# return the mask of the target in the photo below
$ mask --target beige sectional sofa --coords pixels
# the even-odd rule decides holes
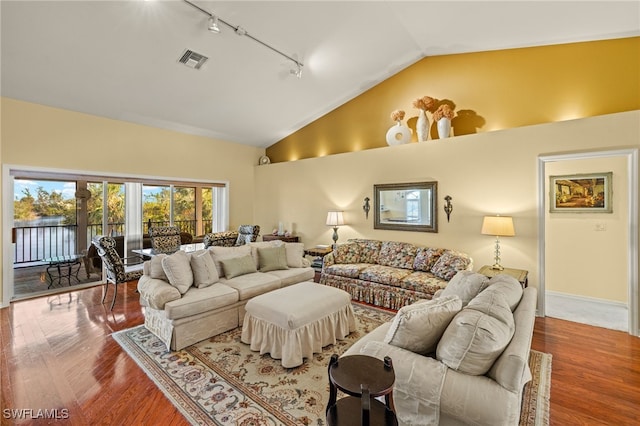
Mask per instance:
[[[370,240],[366,239],[352,239],[336,248],[324,257],[320,283],[336,287],[346,291],[351,295],[352,299],[391,309],[399,309],[420,299],[430,299],[436,291],[445,288],[450,279],[459,271],[472,269],[473,261],[467,254],[440,248],[426,247],[404,242]]]
[[[457,274],[445,289],[435,294],[432,300],[419,301],[400,309],[393,320],[382,325],[355,343],[343,356],[363,354],[383,359],[386,355],[392,358],[396,376],[393,394],[396,412],[401,425],[451,424],[496,425],[517,425],[519,421],[523,388],[531,378],[528,362],[535,319],[537,290],[531,286],[523,290],[517,279],[501,274],[491,279],[468,270]]]
[[[177,350],[239,326],[243,321],[245,313],[244,307],[248,300],[258,295],[300,282],[314,280],[314,271],[304,257],[304,246],[300,243],[284,243],[280,241],[256,242],[236,247],[222,247],[214,246],[191,253],[179,252],[169,255],[157,255],[144,264],[144,275],[137,281],[141,305],[145,307],[145,327],[156,335],[172,350]]]

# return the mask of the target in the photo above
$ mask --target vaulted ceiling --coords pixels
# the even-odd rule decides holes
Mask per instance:
[[[265,46],[221,23],[219,35],[207,31],[209,16],[184,1],[1,1],[1,96],[85,113],[262,147],[267,147],[422,58],[430,56],[635,36],[640,35],[640,1],[495,1],[237,1],[220,2],[191,0],[194,4],[304,64],[301,79],[290,73],[294,63]],[[178,62],[186,48],[210,58],[198,71]]]

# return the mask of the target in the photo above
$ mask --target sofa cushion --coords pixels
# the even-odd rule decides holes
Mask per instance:
[[[237,291],[239,296],[239,300],[247,300],[257,295],[280,288],[282,285],[282,281],[271,272],[278,272],[276,271],[264,273],[258,272],[243,275],[230,279],[225,278],[220,280],[221,282]]]
[[[437,346],[436,357],[446,365],[451,368],[470,375],[482,375],[488,372],[496,360],[508,345],[515,331],[515,323],[508,304],[504,297],[500,293],[496,292],[484,298],[474,306],[479,310],[467,306],[454,317],[442,336]]]
[[[283,270],[276,270],[270,271],[266,274],[272,275],[280,279],[282,287],[301,282],[313,280],[315,275],[315,270],[310,267],[305,267],[301,268],[291,268]]]
[[[325,267],[325,273],[333,275],[351,278],[358,278],[362,270],[372,265],[368,264],[359,263],[357,264],[335,264]]]
[[[351,264],[360,263],[360,247],[358,244],[349,242],[349,243],[338,245],[334,250],[334,258],[336,264]]]
[[[399,287],[409,290],[415,291],[421,293],[433,295],[439,290],[443,289],[447,285],[447,281],[437,277],[433,273],[418,271],[411,273],[402,280]]]
[[[461,300],[464,307],[475,297],[482,291],[489,286],[489,278],[484,275],[470,271],[459,271],[448,283],[442,292],[439,293],[438,297],[444,297],[452,295],[457,295]]]
[[[449,297],[417,302],[411,305],[402,307],[397,313],[383,341],[392,345],[406,349],[410,351],[425,355],[434,352],[437,344],[445,330],[453,318],[462,308],[462,304],[458,296],[449,296]]]
[[[420,247],[417,250],[414,262],[413,269],[417,271],[430,272],[432,268],[444,252],[445,250],[440,248]]]
[[[218,284],[203,288],[192,287],[179,299],[166,303],[165,308],[165,312],[168,319],[173,320],[184,318],[196,315],[232,305],[240,299],[237,291],[225,285],[218,283]]]
[[[284,245],[271,247],[262,247],[257,249],[259,268],[259,272],[266,272],[276,270],[288,269],[286,251]]]
[[[257,272],[252,256],[248,254],[244,256],[221,259],[220,262],[226,278],[231,279],[235,277],[243,275]]]
[[[412,271],[407,269],[403,269],[394,267],[379,265],[369,265],[359,273],[359,280],[369,281],[375,283],[385,284],[396,287],[400,287],[401,283]]]
[[[181,294],[185,294],[189,288],[193,285],[193,275],[188,254],[181,250],[178,251],[161,259],[162,265],[170,284],[177,288]]]
[[[378,264],[385,266],[408,269],[412,269],[417,251],[417,246],[409,243],[389,241],[384,241],[381,245],[380,253],[378,259]]]
[[[214,262],[211,256],[207,250],[200,250],[192,254],[190,262],[193,274],[194,286],[198,288],[203,288],[214,284],[220,279]]]
[[[148,306],[155,309],[162,310],[164,309],[166,303],[175,300],[180,299],[182,295],[177,288],[165,281],[160,279],[155,279],[150,276],[144,276],[139,279],[137,287],[144,306]]]
[[[513,312],[520,302],[523,294],[523,288],[519,281],[515,278],[506,274],[499,274],[489,280],[487,290],[496,291],[502,293],[510,307],[511,311]]]
[[[149,274],[151,278],[169,281],[164,271],[162,264],[162,259],[168,255],[164,254],[159,254],[151,257],[149,261]]]
[[[466,254],[451,250],[446,250],[434,265],[430,271],[439,277],[448,281],[452,279],[456,274],[457,272],[468,269],[471,265],[471,258]]]
[[[220,262],[222,259],[226,259],[236,257],[240,257],[250,255],[252,249],[250,245],[244,245],[242,246],[232,247],[212,246],[208,248],[211,255],[218,271],[219,277],[224,277],[224,271]]]
[[[383,242],[378,240],[360,239],[351,239],[348,241],[356,243],[359,247],[360,257],[360,263],[377,264],[382,243]]]

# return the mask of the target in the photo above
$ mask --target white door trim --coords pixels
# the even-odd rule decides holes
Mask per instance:
[[[544,240],[546,225],[545,219],[546,215],[545,171],[546,164],[559,161],[613,157],[626,157],[628,172],[628,231],[629,235],[628,246],[628,278],[629,318],[629,334],[640,337],[640,324],[638,310],[639,289],[638,284],[638,257],[639,253],[638,246],[638,193],[639,189],[638,182],[638,149],[613,150],[540,156],[538,160],[538,201],[539,239],[538,252],[539,257],[538,314],[545,317],[545,247]]]

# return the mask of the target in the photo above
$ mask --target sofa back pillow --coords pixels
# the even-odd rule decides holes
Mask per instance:
[[[204,288],[210,286],[219,281],[219,275],[213,259],[207,250],[201,250],[191,254],[190,262],[193,274],[194,282],[194,286],[198,288]]]
[[[360,263],[377,264],[382,243],[383,242],[378,240],[362,239],[350,239],[349,242],[355,243],[359,246],[360,258]]]
[[[431,272],[432,268],[445,250],[440,248],[420,247],[417,250],[414,262],[413,269],[417,271],[427,272]]]
[[[489,281],[487,290],[495,291],[502,293],[510,307],[512,312],[513,312],[520,302],[523,294],[523,288],[519,281],[514,277],[504,274],[500,274],[491,278]]]
[[[286,253],[287,266],[291,268],[301,268],[306,264],[304,256],[304,243],[292,243],[286,242],[284,245]]]
[[[266,272],[276,270],[281,270],[288,269],[286,251],[285,247],[282,244],[281,246],[269,247],[262,247],[257,249],[257,251],[259,262],[259,272]]]
[[[470,271],[465,270],[457,272],[455,276],[448,282],[446,286],[438,295],[438,297],[444,297],[454,295],[458,296],[461,299],[463,308],[465,306],[482,291],[489,286],[489,278],[484,275]]]
[[[234,257],[221,259],[220,262],[224,271],[225,276],[227,279],[231,279],[235,277],[251,273],[257,272],[257,269],[255,268],[255,264],[251,255],[247,253],[247,255],[239,257]]]
[[[382,242],[378,260],[378,264],[385,266],[407,269],[412,269],[417,251],[417,246],[409,243],[389,241]]]
[[[169,280],[164,271],[162,264],[162,259],[168,255],[163,253],[151,257],[149,261],[149,274],[151,278],[163,280],[168,282]]]
[[[399,309],[391,324],[383,341],[387,343],[419,354],[426,355],[434,352],[437,344],[445,330],[453,318],[462,308],[462,304],[457,295],[418,302],[405,306]]]
[[[244,245],[242,246],[232,247],[212,246],[208,248],[209,252],[213,259],[217,269],[220,278],[224,277],[225,273],[220,260],[227,259],[237,257],[242,257],[247,255],[251,256],[251,251],[252,249],[250,245]]]
[[[193,285],[193,276],[189,256],[185,251],[179,250],[176,252],[163,258],[162,259],[162,266],[170,284],[178,289],[181,294],[185,294],[189,288]]]
[[[452,279],[459,271],[471,269],[472,265],[472,260],[467,254],[451,250],[446,250],[440,257],[434,265],[431,270],[433,274],[440,278],[448,281]]]
[[[336,246],[333,251],[335,263],[340,264],[351,264],[360,263],[360,247],[357,243],[350,242]]]
[[[436,358],[452,369],[471,375],[483,375],[487,373],[511,340],[515,331],[515,323],[508,304],[503,296],[499,293],[490,294],[476,303],[472,309],[469,305],[457,314],[446,329],[437,345]],[[477,298],[483,296],[484,291]]]

